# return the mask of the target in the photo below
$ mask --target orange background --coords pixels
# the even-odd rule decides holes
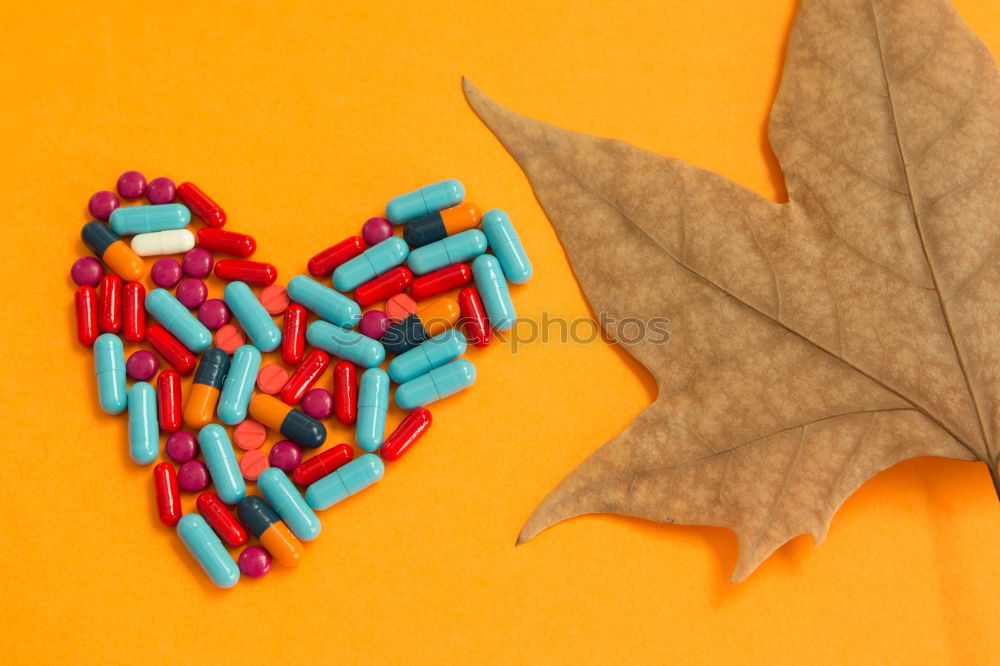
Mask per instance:
[[[466,182],[470,201],[509,210],[537,267],[533,282],[513,290],[519,314],[588,317],[589,311],[556,238],[520,170],[467,107],[459,88],[462,74],[513,109],[588,133],[614,137],[718,171],[776,200],[785,197],[780,174],[766,144],[765,127],[796,2],[789,0],[619,3],[457,2],[443,3],[127,2],[81,3],[5,0],[0,23],[0,80],[3,92],[0,171],[7,227],[2,243],[5,358],[0,393],[6,416],[0,489],[0,641],[6,661],[65,663],[441,663],[489,659],[492,663],[725,662],[770,663],[986,662],[997,649],[996,571],[1000,542],[1000,511],[984,466],[930,459],[907,462],[876,477],[845,503],[820,550],[803,535],[781,549],[742,585],[725,583],[735,558],[735,539],[729,531],[599,516],[567,521],[517,549],[513,539],[538,500],[591,451],[613,435],[653,398],[653,380],[614,345],[533,344],[517,351],[500,344],[468,354],[480,371],[475,388],[434,408],[435,425],[415,450],[389,469],[382,483],[322,514],[324,530],[301,567],[220,592],[212,588],[152,508],[150,471],[127,461],[124,418],[106,417],[96,407],[92,360],[74,341],[68,266],[85,250],[77,238],[88,197],[128,169],[195,181],[226,207],[232,229],[254,233],[261,258],[277,264],[284,280],[301,271],[312,253],[354,232],[392,196],[452,175]],[[1000,51],[1000,4],[959,0],[958,9],[994,52]],[[332,427],[331,441],[349,441],[346,428]]]

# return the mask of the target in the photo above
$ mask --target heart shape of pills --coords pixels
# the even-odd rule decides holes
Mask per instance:
[[[516,318],[507,283],[523,284],[533,270],[507,214],[497,209],[482,215],[464,200],[464,187],[452,179],[391,199],[383,216],[365,221],[360,234],[338,242],[307,260],[308,274],[297,275],[281,287],[275,266],[251,258],[258,248],[252,236],[229,229],[224,209],[195,185],[158,177],[148,183],[140,172],[122,173],[115,189],[93,194],[81,238],[94,255],[73,264],[78,343],[93,349],[98,402],[109,415],[127,414],[129,455],[136,464],[149,465],[166,455],[152,470],[159,521],[172,528],[215,585],[230,589],[242,575],[258,578],[270,571],[272,559],[284,566],[297,566],[303,554],[302,543],[315,539],[322,529],[317,514],[382,479],[386,463],[400,459],[429,428],[433,417],[425,406],[472,386],[477,372],[463,356],[469,344],[489,346],[493,330],[510,330]],[[355,446],[328,443],[326,419],[355,427]],[[387,437],[385,433],[391,384],[396,383],[394,402],[409,413]],[[183,515],[180,492],[198,493],[195,512]],[[224,284],[223,298],[208,298],[211,275]],[[269,429],[285,437],[263,452]],[[320,385],[332,364],[330,390]],[[161,257],[151,265],[146,285],[146,257]],[[247,493],[247,483],[256,483],[260,496]],[[242,549],[235,561],[229,549]]]

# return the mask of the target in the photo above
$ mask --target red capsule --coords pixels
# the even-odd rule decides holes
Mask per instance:
[[[419,300],[431,297],[468,284],[472,278],[471,268],[466,264],[459,263],[438,270],[423,276],[413,281],[408,292],[413,299]]]
[[[123,306],[122,281],[117,275],[108,273],[103,277],[100,284],[98,321],[100,331],[106,333],[117,333],[121,330]]]
[[[302,360],[304,352],[308,312],[302,305],[292,304],[284,311],[284,323],[281,347],[281,357],[284,363],[290,366],[297,366]]]
[[[210,227],[218,228],[224,226],[227,218],[223,209],[195,185],[189,182],[184,182],[176,187],[176,197]]]
[[[400,293],[412,282],[413,278],[411,271],[405,267],[400,266],[380,275],[368,282],[361,285],[354,291],[353,298],[362,308]]]
[[[207,227],[199,230],[196,235],[196,246],[212,251],[243,257],[250,257],[256,251],[256,241],[248,235],[224,230],[217,228]]]
[[[294,371],[281,391],[280,397],[283,402],[290,405],[295,405],[300,402],[305,394],[324,373],[330,362],[330,355],[320,350],[312,350],[303,360]]]
[[[146,315],[144,304],[146,292],[144,287],[141,283],[129,281],[124,286],[124,311],[123,334],[124,339],[131,343],[138,343],[144,340],[146,324]]]
[[[83,285],[75,292],[75,302],[77,333],[78,340],[83,346],[91,347],[99,334],[98,317],[98,298],[96,290],[92,286]]]
[[[475,347],[485,347],[490,344],[492,337],[492,332],[482,301],[475,287],[468,287],[459,292],[458,299],[463,327],[465,334]]]
[[[306,486],[328,475],[353,459],[354,453],[350,446],[343,444],[339,444],[305,461],[293,470],[292,476],[294,481],[300,485]]]
[[[383,459],[388,462],[398,460],[429,428],[432,421],[432,416],[429,410],[421,407],[410,412],[385,441],[382,445],[380,451]]]
[[[364,243],[361,236],[352,236],[318,253],[310,259],[307,266],[309,272],[313,277],[320,278],[330,275],[337,267],[352,258],[361,254],[364,248]]]
[[[358,386],[357,370],[352,363],[344,361],[339,363],[334,367],[333,378],[335,416],[342,424],[349,425],[355,423],[357,416]]]
[[[242,546],[247,540],[247,532],[230,510],[215,493],[205,492],[198,496],[196,503],[197,510],[205,520],[213,529],[224,543],[231,548]]]
[[[158,376],[156,393],[157,397],[159,426],[165,432],[172,433],[180,430],[182,422],[182,400],[180,374],[173,370],[164,370]]]
[[[253,286],[268,286],[274,283],[277,277],[277,270],[272,264],[245,260],[220,260],[215,263],[214,272],[217,277],[223,280],[232,281],[239,280]]]
[[[162,523],[169,527],[176,526],[182,515],[181,498],[175,469],[169,462],[157,464],[153,471],[157,506],[159,517]]]
[[[151,325],[146,328],[146,339],[154,349],[182,375],[188,375],[194,370],[196,360],[194,355],[176,338],[160,325]]]

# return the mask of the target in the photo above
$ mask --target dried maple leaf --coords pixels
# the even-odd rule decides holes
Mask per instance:
[[[519,543],[561,520],[586,513],[611,512],[661,521],[729,527],[737,533],[740,554],[731,580],[741,581],[776,548],[802,532],[821,542],[837,507],[867,478],[904,459],[927,455],[986,462],[997,489],[1000,416],[1000,264],[996,260],[1000,243],[998,76],[992,56],[945,0],[803,0],[790,35],[786,65],[770,118],[769,138],[783,169],[790,201],[776,204],[715,174],[614,141],[575,133],[512,113],[465,82],[467,100],[522,167],[555,228],[593,309],[615,318],[668,316],[672,324],[669,344],[620,343],[658,379],[659,395],[623,432],[592,454],[541,503],[523,529]]]

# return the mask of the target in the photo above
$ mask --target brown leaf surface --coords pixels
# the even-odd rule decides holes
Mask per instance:
[[[740,554],[731,580],[741,581],[778,547],[802,532],[821,542],[834,512],[867,478],[904,459],[929,455],[986,462],[997,487],[1000,416],[1000,271],[998,81],[994,60],[946,0],[804,0],[792,28],[783,78],[770,117],[770,139],[786,178],[790,203],[776,204],[715,174],[614,141],[575,133],[512,113],[465,82],[465,94],[474,109],[521,165],[561,240],[592,307],[613,317],[670,318],[672,338],[668,344],[621,344],[657,378],[660,395],[623,432],[592,454],[541,503],[523,529],[519,543],[561,520],[586,513],[611,512],[661,521],[729,527],[738,535]]]

